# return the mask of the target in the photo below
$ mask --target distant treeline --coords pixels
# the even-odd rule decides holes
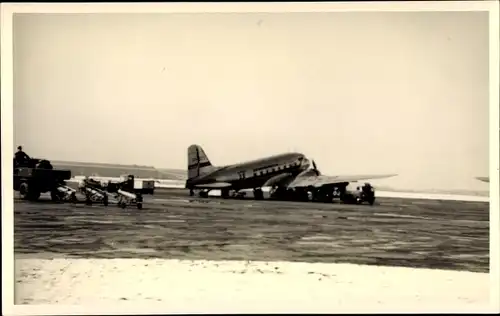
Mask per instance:
[[[53,161],[52,163],[55,168],[62,169],[67,169],[71,170],[73,176],[91,176],[114,177],[118,177],[124,174],[132,174],[139,178],[150,178],[166,180],[184,180],[186,171],[173,169],[158,169],[154,167],[148,166],[125,165],[121,165],[93,163],[69,162]]]

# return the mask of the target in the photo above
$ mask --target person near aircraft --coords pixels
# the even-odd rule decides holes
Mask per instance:
[[[128,175],[127,179],[123,182],[122,182],[121,186],[122,190],[129,192],[133,192],[134,190],[134,176],[132,175]]]

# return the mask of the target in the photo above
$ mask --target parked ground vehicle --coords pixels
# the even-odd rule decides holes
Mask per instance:
[[[42,193],[50,192],[52,200],[56,201],[65,200],[76,201],[76,190],[73,189],[67,186],[65,181],[71,179],[71,171],[69,170],[54,169],[49,160],[33,159],[29,159],[25,165],[17,165],[14,169],[14,177],[13,182],[14,190],[18,192],[21,196],[24,199],[33,201],[38,199]]]

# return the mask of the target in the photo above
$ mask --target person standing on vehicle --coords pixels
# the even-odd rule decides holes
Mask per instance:
[[[14,160],[16,166],[21,166],[26,165],[29,163],[30,157],[22,150],[22,146],[18,146],[17,148],[18,150],[15,154]]]
[[[129,192],[133,192],[134,190],[134,183],[135,177],[132,175],[128,175],[127,180],[125,180],[122,184],[122,189],[125,191]]]

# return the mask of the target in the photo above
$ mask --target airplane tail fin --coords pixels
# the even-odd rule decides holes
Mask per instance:
[[[201,146],[197,145],[192,145],[188,147],[188,180],[208,173],[214,170],[214,168],[211,163]]]

